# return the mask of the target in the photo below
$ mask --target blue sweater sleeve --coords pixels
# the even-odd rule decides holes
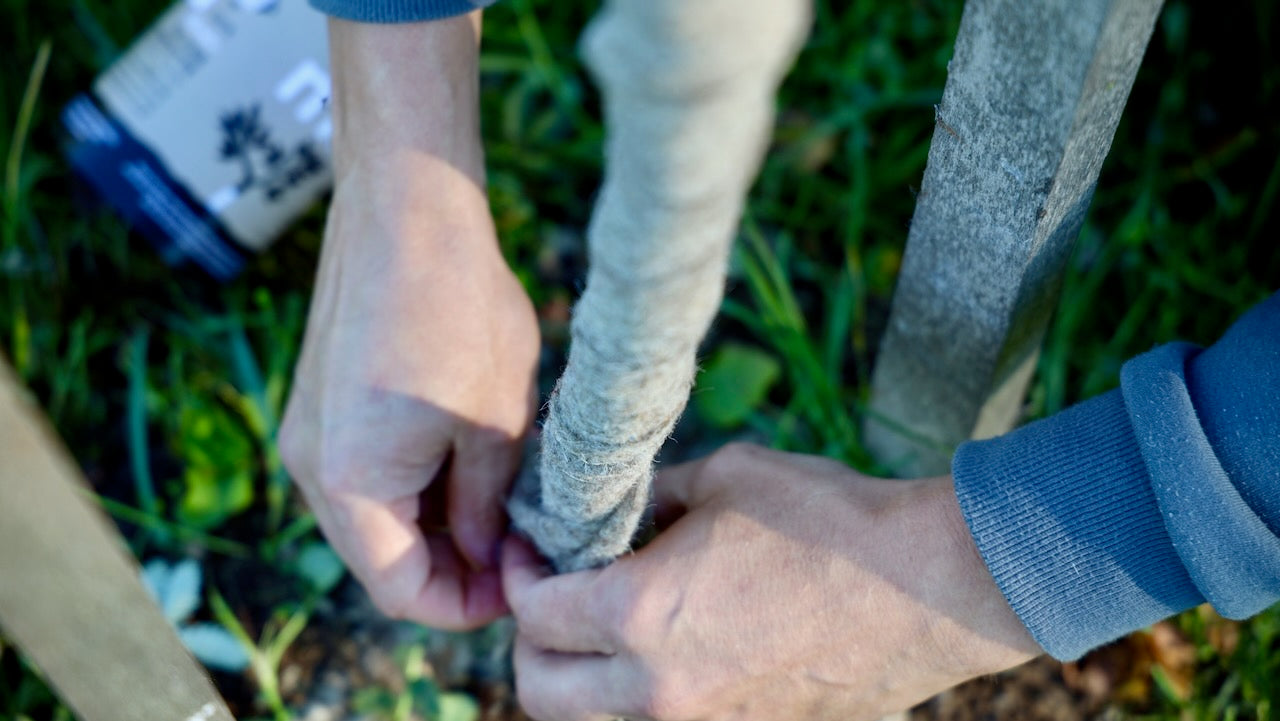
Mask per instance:
[[[374,23],[397,23],[435,20],[463,14],[492,4],[497,0],[310,0],[312,6],[324,13],[347,20]]]
[[[1124,364],[1119,388],[998,438],[963,444],[952,461],[956,493],[975,542],[1010,605],[1043,648],[1057,659],[1071,660],[1106,642],[1208,600],[1226,618],[1245,618],[1280,600],[1280,296],[1279,292],[1244,314],[1218,342],[1205,351],[1182,342],[1161,346]]]

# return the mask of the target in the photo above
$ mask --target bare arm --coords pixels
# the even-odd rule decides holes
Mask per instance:
[[[335,151],[339,183],[346,173],[372,170],[376,172],[411,170],[415,188],[445,172],[446,166],[463,175],[477,189],[483,190],[483,153],[479,134],[477,68],[481,20],[479,11],[469,15],[432,22],[388,25],[357,23],[334,18],[329,21],[331,58],[334,83]]]
[[[538,331],[530,302],[499,254],[485,194],[477,105],[477,61],[480,19],[478,14],[428,23],[377,25],[330,21],[334,97],[336,181],[304,345],[280,441],[286,462],[329,539],[385,613],[437,626],[460,628],[479,626],[506,611],[492,559],[504,524],[502,500],[520,459],[520,441],[531,420]]]

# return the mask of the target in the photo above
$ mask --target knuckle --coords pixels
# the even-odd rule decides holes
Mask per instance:
[[[356,493],[360,490],[357,479],[361,477],[361,471],[368,469],[363,467],[358,455],[346,442],[334,442],[318,453],[317,464],[312,470],[307,480],[316,487],[321,494],[332,502],[337,502],[343,497]]]
[[[517,680],[516,687],[517,702],[525,714],[538,721],[558,721],[550,711],[544,693],[532,683],[522,683]]]
[[[614,634],[620,646],[627,649],[637,649],[643,645],[647,635],[642,622],[637,619],[639,618],[626,607],[616,612],[616,620],[609,626],[614,629]]]
[[[650,632],[651,627],[645,611],[645,604],[638,594],[631,594],[626,597],[610,605],[607,619],[608,627],[614,630],[618,640],[625,648],[636,649],[645,646],[652,636]]]
[[[708,497],[714,492],[730,487],[742,488],[753,483],[772,480],[773,475],[786,469],[786,465],[781,463],[784,455],[777,451],[755,444],[743,442],[733,442],[721,448],[708,457],[698,480],[702,487],[702,494]]]
[[[316,489],[326,496],[350,490],[351,480],[361,468],[368,451],[362,451],[362,446],[347,434],[333,435],[311,423],[295,420],[293,415],[287,414],[281,424],[276,441],[281,462],[297,484]]]
[[[311,475],[310,480],[324,498],[335,504],[340,503],[351,495],[356,490],[351,482],[352,476],[342,465],[324,463],[321,468]]]
[[[734,474],[758,452],[759,447],[749,443],[738,441],[727,444],[717,450],[708,458],[706,469],[709,474]]]
[[[287,416],[280,428],[277,439],[277,446],[282,464],[297,484],[314,488],[327,497],[346,490],[355,467],[356,456],[350,449],[350,444],[340,441],[323,442],[316,434],[315,429],[291,420]]]
[[[640,651],[660,649],[671,634],[673,620],[677,614],[679,605],[678,592],[668,584],[651,584],[636,585],[626,598],[614,604],[616,614],[611,627],[616,629],[618,640],[626,648]]]
[[[646,686],[641,700],[640,709],[644,716],[655,721],[681,721],[692,717],[694,700],[692,687],[676,673],[658,673],[651,676]]]
[[[371,600],[378,611],[389,618],[396,620],[405,620],[407,616],[407,600],[399,594],[379,588],[374,587],[368,589]]]
[[[526,591],[522,592],[508,593],[504,587],[504,595],[512,617],[515,621],[518,627],[521,627],[530,620],[530,613],[536,609],[537,607],[528,601],[529,593]]]

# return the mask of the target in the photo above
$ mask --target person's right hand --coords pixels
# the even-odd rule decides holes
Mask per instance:
[[[532,421],[539,334],[532,305],[498,251],[484,190],[474,115],[474,23],[460,19],[412,26],[366,26],[334,21],[331,43],[335,74],[336,182],[305,339],[280,437],[282,457],[327,537],[384,613],[440,628],[474,628],[507,612],[495,562],[504,527],[503,501],[521,458],[521,440]]]
[[[703,459],[661,470],[654,479],[653,502],[660,531],[647,545],[603,568],[552,576],[530,544],[513,535],[504,549],[504,582],[519,630],[513,655],[517,692],[523,711],[540,721],[606,721],[621,717],[635,721],[744,721],[782,719],[869,721],[908,707],[969,678],[1010,668],[1042,652],[998,587],[973,541],[949,477],[911,481],[870,479],[833,460],[732,443]]]

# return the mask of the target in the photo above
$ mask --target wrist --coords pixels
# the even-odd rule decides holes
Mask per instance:
[[[334,87],[333,95],[335,187],[326,244],[332,254],[340,246],[358,246],[358,252],[380,270],[417,276],[424,267],[456,269],[502,265],[486,197],[478,114],[478,55],[480,12],[431,22],[386,25],[330,20],[330,42]]]
[[[483,155],[479,130],[478,96],[479,10],[468,15],[431,22],[399,24],[370,24],[331,19],[329,25],[331,66],[333,79],[334,155],[337,176],[362,166],[392,172],[403,157],[411,163],[426,158],[452,167],[474,184],[483,186]]]
[[[936,527],[943,531],[944,555],[947,559],[939,578],[934,579],[934,602],[943,612],[933,629],[940,656],[960,679],[996,672],[1027,661],[1043,652],[1005,599],[976,547],[955,495],[952,479],[948,476],[930,484],[925,512],[931,516]]]
[[[430,163],[417,165],[405,162],[392,171],[352,169],[338,180],[332,195],[322,254],[336,262],[321,261],[321,271],[340,272],[348,282],[385,286],[425,283],[450,285],[459,281],[478,282],[510,273],[500,250],[486,197],[479,188],[458,178],[456,171]]]

